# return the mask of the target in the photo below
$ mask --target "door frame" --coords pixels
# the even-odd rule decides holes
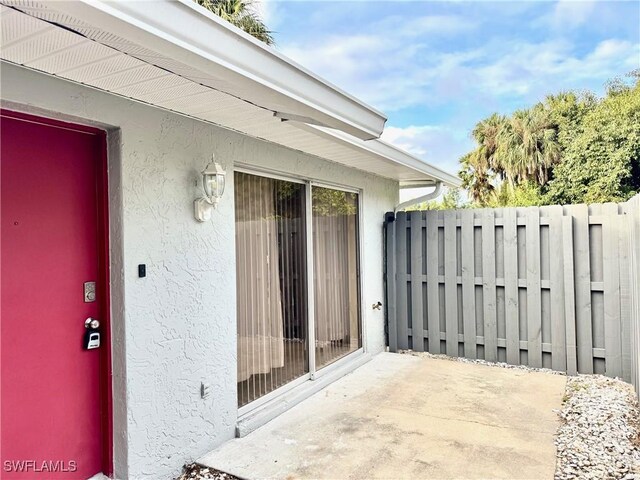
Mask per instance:
[[[53,118],[30,114],[18,111],[0,108],[1,117],[89,134],[96,136],[98,151],[95,156],[96,166],[96,194],[97,212],[96,210],[98,265],[98,279],[99,287],[98,291],[100,318],[103,326],[100,353],[100,369],[101,403],[100,407],[102,427],[102,473],[109,476],[113,474],[113,442],[112,367],[111,332],[110,263],[109,218],[108,158],[107,149],[107,131],[95,127],[58,120]]]

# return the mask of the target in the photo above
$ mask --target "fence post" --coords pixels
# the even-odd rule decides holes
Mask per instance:
[[[385,308],[387,321],[388,339],[388,345],[391,352],[397,351],[397,325],[396,302],[396,245],[395,218],[394,212],[389,212],[385,214],[384,229],[385,227],[385,262],[386,306]]]

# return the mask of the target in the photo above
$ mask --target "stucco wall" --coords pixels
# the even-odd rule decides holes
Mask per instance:
[[[384,349],[383,312],[371,309],[371,304],[383,299],[381,226],[384,212],[393,208],[398,196],[397,183],[227,130],[3,63],[1,77],[3,106],[100,126],[109,130],[112,302],[115,467],[118,478],[161,478],[176,475],[184,461],[194,459],[233,436],[236,417],[236,340],[233,184],[231,180],[211,222],[200,224],[193,219],[192,202],[200,192],[195,182],[212,153],[229,173],[235,161],[327,182],[343,184],[363,189],[363,251],[362,260],[364,332],[368,351],[374,353]],[[147,264],[147,278],[137,278],[137,264]],[[200,398],[200,382],[210,385],[209,398]]]

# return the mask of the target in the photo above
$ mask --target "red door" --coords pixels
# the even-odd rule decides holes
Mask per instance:
[[[0,163],[1,197],[1,437],[2,478],[46,479],[73,478],[86,479],[103,470],[104,410],[101,374],[105,353],[104,322],[100,327],[102,344],[99,349],[83,350],[85,319],[91,317],[104,321],[105,287],[101,265],[102,221],[99,183],[101,159],[104,154],[104,133],[90,129],[3,111],[0,119],[1,151]],[[96,301],[85,301],[84,282],[97,282]]]

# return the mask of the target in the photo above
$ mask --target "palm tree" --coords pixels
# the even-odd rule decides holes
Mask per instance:
[[[488,198],[494,188],[492,181],[496,175],[502,178],[503,172],[495,157],[498,146],[498,136],[506,120],[504,116],[494,114],[478,123],[472,132],[473,137],[479,146],[461,159],[462,168],[460,175],[463,180],[463,186],[469,190],[470,195],[474,201],[482,203]]]
[[[274,41],[272,33],[266,26],[255,10],[252,0],[193,0],[198,4],[209,10],[223,19],[227,21],[268,45],[273,45]]]
[[[551,168],[560,161],[561,147],[557,137],[557,126],[551,117],[550,110],[539,104],[530,109],[517,111],[509,118],[495,114],[478,123],[471,133],[477,144],[477,148],[461,159],[462,168],[460,175],[463,180],[463,186],[468,189],[471,197],[474,201],[484,204],[499,191],[506,194],[517,186],[532,182],[540,186],[546,185],[549,179]],[[505,180],[509,188],[500,187],[500,183]]]
[[[484,204],[491,195],[495,188],[492,182],[493,178],[489,170],[484,167],[477,159],[482,158],[477,154],[478,148],[476,150],[462,157],[460,161],[461,165],[461,169],[459,175],[462,180],[462,187],[468,191],[472,200],[480,204]]]
[[[543,186],[548,182],[550,169],[561,159],[561,149],[556,136],[556,128],[549,116],[549,112],[540,104],[531,109],[516,111],[510,119],[501,128],[497,137],[497,147],[495,153],[495,160],[499,165],[509,183],[513,186],[529,180]]]
[[[485,170],[490,169],[499,175],[503,174],[495,156],[498,149],[499,135],[507,121],[505,117],[495,113],[486,119],[479,122],[471,133],[479,146],[475,153],[475,160],[477,167]]]

